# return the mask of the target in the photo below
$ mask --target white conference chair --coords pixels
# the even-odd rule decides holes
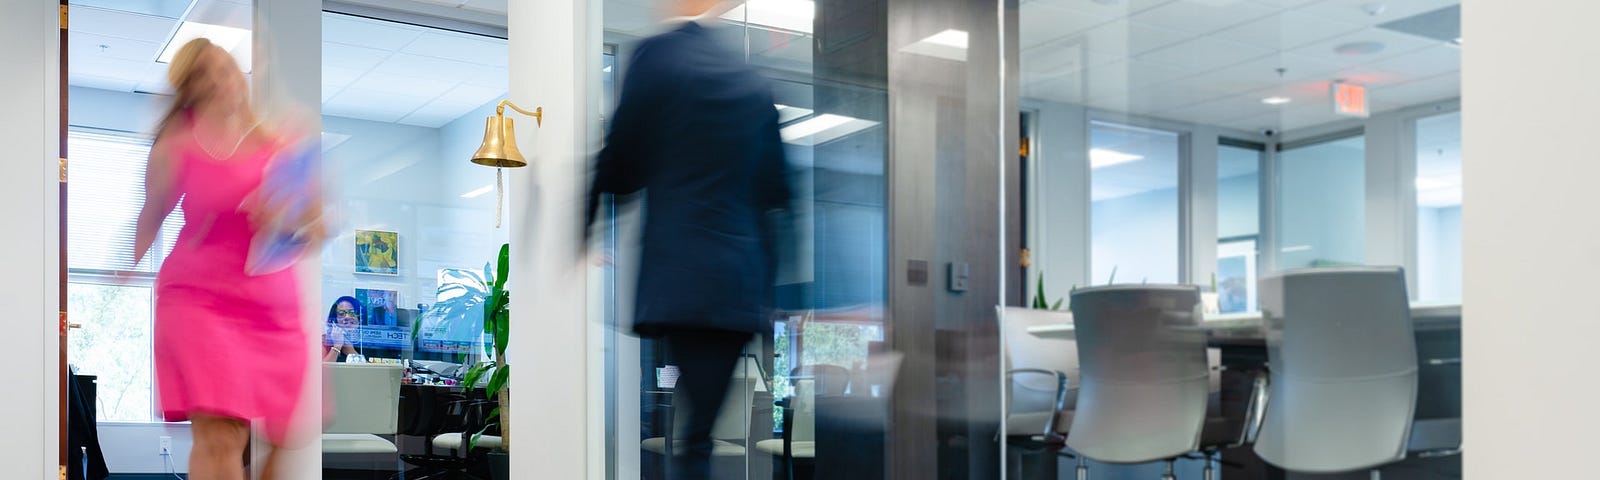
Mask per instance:
[[[1173,479],[1174,460],[1199,450],[1206,421],[1211,373],[1205,335],[1200,328],[1199,290],[1192,286],[1129,285],[1086,288],[1074,292],[1071,301],[1082,379],[1067,446],[1079,454],[1078,479],[1087,478],[1086,458],[1102,462],[1126,464],[1166,461],[1166,480]]]
[[[746,376],[732,379],[712,431],[713,446],[712,457],[741,457],[746,455],[752,411],[753,398],[759,379]],[[673,431],[674,441],[669,446],[665,437],[656,437],[643,440],[640,445],[643,450],[660,455],[680,455],[685,445],[681,435],[687,424],[688,416],[674,412],[673,419]],[[680,395],[674,395],[674,409],[679,411],[686,402]]]
[[[1006,422],[1007,435],[1013,437],[1025,437],[1052,444],[1064,443],[1076,404],[1077,388],[1071,382],[1079,377],[1078,348],[1075,340],[1044,338],[1026,332],[1029,327],[1073,323],[1070,313],[1015,307],[1001,307],[999,312],[1004,318],[1004,332],[1006,343],[1005,359],[1009,393],[1009,407]]]
[[[329,454],[398,454],[396,444],[380,435],[394,436],[398,429],[400,388],[403,367],[396,365],[330,363],[323,366],[328,383],[332,388],[335,412],[331,423],[325,428],[322,437],[323,452]]]
[[[1380,466],[1405,459],[1410,441],[1417,395],[1418,365],[1416,344],[1403,271],[1396,267],[1340,267],[1293,270],[1266,276],[1260,280],[1260,295],[1268,345],[1270,383],[1264,421],[1253,449],[1264,461],[1289,471],[1307,473],[1330,473],[1370,470],[1373,479],[1378,478]]]

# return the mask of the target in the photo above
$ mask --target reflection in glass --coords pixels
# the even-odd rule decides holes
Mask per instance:
[[[1358,135],[1284,150],[1279,157],[1278,200],[1278,246],[1276,268],[1281,269],[1364,264],[1366,190],[1365,185],[1365,137]]]
[[[1173,132],[1094,121],[1091,126],[1089,156],[1091,183],[1092,283],[1177,283],[1179,279],[1179,136]]]
[[[1416,163],[1417,175],[1415,181],[1417,205],[1417,299],[1423,301],[1461,301],[1461,230],[1462,208],[1461,114],[1457,112],[1419,119],[1416,123]]]
[[[1218,145],[1217,176],[1217,268],[1214,279],[1221,313],[1235,313],[1256,310],[1257,247],[1259,240],[1260,163],[1263,155],[1262,146],[1225,142]]]

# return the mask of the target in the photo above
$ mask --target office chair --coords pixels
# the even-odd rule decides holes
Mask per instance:
[[[380,435],[393,436],[398,432],[400,391],[403,369],[400,365],[329,363],[324,365],[326,378],[333,389],[334,415],[332,422],[324,428],[321,441],[324,454],[374,454],[391,455],[399,453],[396,444]]]
[[[400,458],[404,463],[419,467],[391,477],[391,480],[422,480],[459,477],[468,464],[468,457],[446,448],[437,450],[433,438],[451,432],[477,431],[470,427],[463,413],[472,400],[462,393],[446,387],[424,386],[415,386],[405,391],[401,403],[402,418],[401,431],[396,440],[421,437],[423,446],[421,454],[401,452]]]
[[[782,438],[761,440],[755,443],[755,449],[773,456],[781,458],[784,471],[784,478],[791,480],[797,478],[795,471],[796,462],[802,460],[809,462],[815,459],[816,452],[815,429],[816,416],[815,399],[820,393],[816,387],[820,384],[816,378],[798,378],[793,381],[794,388],[790,397],[779,401],[777,405],[784,409],[782,420],[783,434]]]
[[[1172,480],[1175,460],[1199,449],[1206,420],[1210,374],[1205,334],[1200,328],[1199,289],[1192,286],[1141,285],[1093,287],[1073,292],[1071,303],[1082,379],[1066,445],[1079,454],[1078,479],[1087,479],[1087,458],[1110,463],[1166,462],[1165,480]]]
[[[740,376],[730,379],[731,383],[712,429],[713,448],[712,459],[746,456],[747,451],[754,394],[759,379],[748,376]],[[670,459],[680,454],[674,451],[685,447],[681,436],[682,430],[686,427],[687,415],[677,415],[678,407],[684,404],[680,393],[674,393],[671,420],[673,441],[669,442],[663,437],[648,438],[641,442],[641,449],[662,456],[664,464],[670,463]]]
[[[1014,307],[998,307],[999,313],[1004,317],[1005,355],[1009,404],[1006,426],[1007,435],[1013,438],[1020,436],[1050,445],[1064,444],[1077,400],[1077,389],[1071,385],[1071,379],[1078,377],[1079,372],[1077,343],[1071,340],[1038,337],[1027,332],[1028,327],[1072,323],[1072,317],[1069,313]]]
[[[1379,478],[1378,467],[1406,458],[1417,398],[1418,363],[1415,338],[1403,271],[1397,267],[1340,267],[1287,271],[1262,277],[1259,290],[1268,350],[1270,382],[1265,418],[1253,449],[1264,461],[1291,472],[1328,473],[1370,470],[1373,479]]]

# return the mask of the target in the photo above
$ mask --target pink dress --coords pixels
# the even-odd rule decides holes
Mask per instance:
[[[273,443],[283,444],[303,387],[311,356],[309,339],[302,326],[300,293],[294,268],[256,277],[245,274],[245,261],[254,230],[239,205],[261,182],[264,167],[277,148],[272,146],[234,152],[231,157],[218,161],[199,147],[186,129],[176,144],[177,186],[186,220],[172,252],[161,267],[156,284],[155,333],[155,361],[161,409],[167,421],[182,421],[197,413],[251,420],[264,427]]]

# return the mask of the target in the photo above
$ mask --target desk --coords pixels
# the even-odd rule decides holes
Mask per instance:
[[[1228,314],[1207,314],[1201,323],[1201,328],[1206,331],[1209,343],[1213,346],[1264,344],[1263,318],[1260,312]],[[1430,304],[1418,303],[1411,306],[1414,327],[1418,332],[1456,330],[1460,329],[1461,309],[1460,304]],[[1032,326],[1026,330],[1029,334],[1042,338],[1053,338],[1070,339],[1075,338],[1075,327],[1071,323]]]

